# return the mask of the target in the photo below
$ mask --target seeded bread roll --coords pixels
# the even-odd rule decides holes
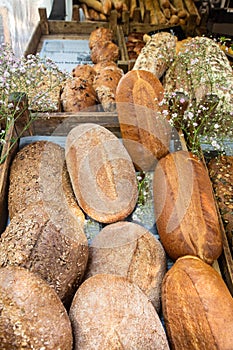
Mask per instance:
[[[48,286],[48,284],[36,275],[23,268],[11,267],[0,268],[0,307],[1,311],[0,324],[0,344],[1,349],[46,349],[51,350],[56,349],[71,350],[73,341],[72,336],[72,331],[70,321],[66,310],[54,290]]]
[[[102,69],[106,68],[109,69],[113,69],[118,68],[117,63],[113,61],[103,60],[105,61],[101,61],[93,65],[94,71],[95,69],[96,73],[99,73]]]
[[[164,90],[162,85],[158,78],[150,72],[142,70],[134,70],[127,73],[121,78],[118,84],[116,92],[116,99],[119,123],[124,144],[128,151],[137,169],[145,171],[152,170],[159,159],[168,153],[169,149],[170,132],[170,128],[166,119],[161,113],[160,103],[163,98]]]
[[[157,228],[163,245],[169,256],[174,260],[181,256],[188,255],[198,256],[204,261],[210,264],[219,257],[222,251],[222,237],[211,184],[208,173],[202,162],[194,155],[190,152],[182,151],[178,151],[170,154],[159,160],[155,169],[153,182],[154,208]]]
[[[101,61],[106,61],[104,60],[112,61],[116,62],[119,58],[120,52],[119,48],[114,42],[110,41],[99,41],[92,47],[91,54],[91,58],[92,62],[96,64],[97,63]]]
[[[72,72],[72,76],[76,78],[80,78],[85,81],[91,84],[93,83],[96,72],[93,67],[87,64],[83,65],[84,64],[80,64],[73,68]]]
[[[66,140],[66,147],[65,152],[67,165],[73,189],[79,205],[87,215],[99,222],[109,223],[121,220],[129,215],[133,210],[137,201],[138,193],[135,169],[131,160],[126,150],[118,138],[111,132],[105,128],[96,124],[86,123],[73,128],[69,133]]]
[[[195,350],[199,349],[212,350],[228,350],[232,348],[233,340],[233,299],[223,280],[216,270],[196,257],[190,256],[186,256],[178,259],[164,277],[162,291],[162,300],[163,314],[166,328],[171,349],[188,350]]]
[[[68,112],[77,112],[88,108],[94,106],[97,102],[97,98],[96,93],[93,87],[90,83],[86,81],[81,78],[73,78],[67,80],[64,85],[62,91],[61,96],[61,100],[63,111]]]
[[[113,32],[111,29],[102,27],[99,27],[92,31],[89,37],[89,46],[91,50],[99,41],[103,42],[106,41],[112,41],[113,39]]]
[[[89,260],[85,278],[88,278],[94,275],[102,273],[123,275],[131,282],[137,284],[140,288],[148,297],[158,312],[160,309],[161,284],[166,270],[166,259],[164,250],[161,244],[150,232],[140,225],[130,222],[119,222],[105,226],[102,230],[92,241],[89,248]]]
[[[168,350],[169,348],[164,330],[158,315],[153,306],[144,293],[135,285],[131,283],[124,277],[115,275],[99,274],[85,280],[77,291],[72,303],[69,314],[71,321],[74,334],[74,349],[91,350],[111,350],[115,349],[130,350],[140,350],[144,349],[151,350]]]

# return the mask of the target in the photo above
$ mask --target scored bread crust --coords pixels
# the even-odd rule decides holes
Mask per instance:
[[[166,258],[164,250],[160,242],[146,229],[140,225],[130,222],[123,222],[121,221],[116,223],[105,226],[94,238],[91,242],[89,248],[89,258],[87,268],[85,274],[85,279],[100,273],[117,274],[125,277],[133,283],[137,284],[140,288],[148,297],[158,312],[160,308],[161,284],[166,270]]]
[[[85,123],[72,129],[67,136],[65,152],[67,166],[75,195],[79,205],[87,215],[97,221],[107,223],[118,221],[128,216],[133,210],[136,204],[138,196],[138,190],[135,170],[132,162],[126,150],[118,138],[114,134],[104,127],[97,124]]]
[[[113,31],[109,28],[99,27],[91,32],[89,38],[89,46],[91,50],[97,43],[98,46],[98,42],[101,41],[101,42],[108,41],[112,41],[113,39]]]
[[[25,269],[17,267],[0,268],[0,305],[1,309],[0,326],[0,339],[1,349],[56,349],[71,350],[73,341],[71,325],[68,315],[64,306],[55,292],[47,283],[38,276]]]
[[[194,350],[198,349],[213,350],[227,350],[232,348],[233,340],[233,300],[231,295],[222,278],[216,270],[196,257],[190,256],[186,256],[178,259],[165,276],[162,287],[162,303],[165,325],[172,350]]]
[[[161,112],[160,102],[162,101],[164,94],[164,90],[160,81],[150,72],[142,70],[134,70],[127,73],[121,78],[118,84],[116,92],[116,104],[121,132],[124,144],[128,151],[137,169],[147,171],[153,169],[158,159],[164,156],[169,152],[170,128],[168,121]]]
[[[188,255],[194,255],[199,257],[210,264],[219,257],[222,251],[222,239],[220,227],[211,184],[207,171],[202,162],[194,155],[190,152],[184,151],[179,151],[169,154],[160,160],[155,169],[153,183],[154,209],[157,229],[164,247],[169,256],[174,260],[181,256]]]
[[[99,274],[89,278],[83,282],[76,293],[71,306],[69,314],[74,334],[75,349],[90,350],[104,350],[123,349],[133,350],[137,349],[158,350],[168,350],[169,348],[163,327],[157,313],[152,304],[141,290],[135,285],[122,276],[107,274]]]

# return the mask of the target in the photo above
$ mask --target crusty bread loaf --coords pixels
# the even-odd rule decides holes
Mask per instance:
[[[220,212],[228,239],[230,248],[233,256],[233,188],[232,184],[233,174],[233,156],[227,155],[222,155],[217,157],[212,158],[207,165],[208,167],[210,178],[212,182],[214,191],[219,208]]]
[[[138,195],[136,176],[132,161],[123,145],[115,135],[104,127],[97,124],[86,123],[73,128],[69,133],[66,140],[66,147],[65,152],[67,165],[73,189],[80,207],[92,218],[100,222],[110,223],[121,220],[129,215],[133,210],[136,204]]]
[[[142,70],[134,70],[127,73],[121,78],[118,84],[116,92],[116,98],[118,115],[121,132],[124,144],[128,151],[137,169],[146,171],[154,168],[156,161],[168,153],[169,149],[170,132],[170,128],[166,119],[161,113],[160,103],[163,98],[164,89],[160,81],[150,72]]]
[[[209,350],[228,350],[232,349],[233,339],[233,299],[222,278],[216,270],[197,257],[189,256],[179,258],[165,276],[162,289],[162,303],[165,325],[172,350],[198,350],[202,349]]]
[[[104,60],[112,61],[116,62],[119,58],[120,52],[119,47],[112,41],[106,41],[102,40],[104,41],[99,41],[92,47],[91,54],[91,58],[92,62],[96,64],[97,63],[101,61],[106,61]]]
[[[113,31],[109,28],[99,27],[92,31],[89,37],[89,46],[91,50],[99,41],[112,41],[113,39]]]
[[[81,78],[82,80],[86,81],[90,84],[92,84],[94,80],[96,73],[95,69],[90,65],[86,64],[80,64],[73,68],[72,72],[72,76],[77,78]]]
[[[75,215],[81,226],[83,226],[85,218],[83,213],[75,200],[65,162],[65,152],[63,148],[57,144],[47,141],[37,141],[23,147],[16,155],[10,167],[10,175],[8,201],[8,207],[10,219],[18,212],[23,210],[31,204],[35,204],[41,201],[59,202],[64,205],[64,207],[71,209]]]
[[[97,102],[97,98],[96,93],[93,87],[89,82],[84,80],[81,78],[73,78],[67,80],[64,84],[61,94],[61,102],[63,111],[68,112],[77,112],[88,108],[94,106]]]
[[[71,325],[67,312],[54,290],[44,281],[39,277],[25,269],[17,267],[0,268],[0,308],[1,312],[0,323],[0,348],[4,350],[7,349],[56,349],[71,350],[73,341]]]
[[[199,257],[210,264],[221,255],[222,247],[222,239],[218,217],[212,191],[211,183],[206,169],[202,162],[190,152],[182,151],[178,151],[170,154],[160,160],[155,168],[153,184],[154,202],[154,208],[157,228],[163,245],[169,256],[174,260],[181,256],[188,255],[194,255]]]
[[[113,69],[118,68],[118,66],[116,62],[112,61],[104,60],[105,61],[100,61],[97,63],[93,65],[93,69],[97,72],[95,73],[99,73],[102,69],[106,68],[111,69],[109,68]]]
[[[92,241],[89,248],[89,260],[86,272],[85,279],[97,274],[104,273],[117,274],[125,277],[133,283],[137,284],[140,288],[148,297],[158,312],[160,309],[161,284],[166,270],[166,258],[164,250],[160,242],[146,229],[142,226],[131,222],[123,221],[105,226],[100,232]]]
[[[88,251],[87,240],[83,230],[75,217],[71,212],[67,212],[64,206],[59,203],[38,203],[31,204],[24,210],[15,215],[10,222],[6,229],[2,234],[0,240],[0,267],[9,266],[22,266],[39,275],[52,287],[53,287],[63,302],[68,305],[72,299],[73,295],[81,281],[86,267],[88,256]]]
[[[71,306],[69,314],[74,334],[74,349],[91,350],[113,350],[117,349],[126,350],[140,350],[144,349],[151,350],[168,350],[169,348],[164,330],[158,315],[153,306],[144,293],[135,285],[122,276],[107,274],[99,274],[89,278],[83,282],[76,293]]]

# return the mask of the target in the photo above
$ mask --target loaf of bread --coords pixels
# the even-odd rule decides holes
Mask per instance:
[[[227,155],[222,155],[217,157],[212,158],[207,165],[208,167],[210,178],[212,182],[215,195],[220,212],[223,222],[228,239],[230,248],[233,256],[233,185],[232,181],[233,177],[233,156]]]
[[[94,78],[96,74],[96,72],[94,68],[90,65],[86,64],[80,64],[73,68],[72,72],[72,76],[76,78],[80,78],[85,81],[89,83],[89,84],[93,84]]]
[[[153,169],[158,159],[167,154],[169,150],[170,130],[167,119],[161,113],[160,103],[163,98],[164,89],[160,81],[153,73],[142,70],[132,70],[125,74],[118,83],[116,94],[117,109],[120,128],[124,144],[132,159],[136,168],[145,171]]]
[[[141,290],[145,293],[156,309],[158,313],[160,309],[161,285],[166,269],[166,258],[164,250],[160,242],[146,229],[142,226],[131,222],[123,221],[105,226],[95,237],[92,241],[89,247],[89,256],[88,265],[86,270],[85,279],[97,274],[103,273],[112,274],[117,274],[125,277],[131,282],[139,286]]]
[[[65,152],[67,165],[73,189],[79,205],[87,215],[99,222],[109,223],[121,220],[128,216],[133,210],[137,201],[138,193],[135,169],[131,160],[126,150],[118,138],[112,132],[100,125],[89,123],[85,123],[72,129],[67,136]]]
[[[96,92],[98,99],[102,106],[104,111],[110,112],[116,110],[115,95],[116,97],[116,90],[119,82],[124,73],[122,72],[124,71],[117,67],[104,67],[106,68],[99,69],[99,71],[96,75],[93,84],[93,86]]]
[[[92,47],[91,54],[91,58],[92,62],[96,64],[97,63],[101,61],[106,61],[104,60],[112,61],[116,62],[119,58],[120,52],[119,47],[112,41],[99,41]]]
[[[173,35],[167,32],[159,32],[151,36],[150,40],[148,40],[138,56],[133,67],[133,70],[145,70],[153,73],[157,78],[161,78],[162,76],[171,64],[175,57],[176,49],[176,44],[177,38]]]
[[[157,228],[163,245],[169,256],[174,260],[181,256],[188,255],[198,256],[204,261],[210,264],[219,257],[222,251],[222,239],[218,217],[208,172],[202,162],[190,152],[184,151],[178,151],[170,154],[159,160],[155,169],[153,183],[154,209]]]
[[[90,33],[89,40],[89,46],[91,50],[99,41],[103,42],[108,41],[113,41],[113,31],[109,28],[108,28],[101,27],[97,28]]]
[[[69,314],[74,334],[74,343],[75,349],[90,350],[113,350],[117,349],[126,350],[140,350],[144,349],[151,350],[168,350],[169,348],[166,336],[162,325],[157,313],[152,304],[138,286],[131,283],[124,277],[110,274],[99,274],[89,278],[83,282],[76,293],[71,306]]]
[[[92,85],[87,81],[80,78],[73,78],[67,80],[64,84],[61,94],[61,102],[63,111],[68,112],[77,112],[88,108],[94,106],[97,102],[97,98],[96,93]]]
[[[233,339],[233,299],[229,291],[222,278],[216,270],[197,257],[189,256],[179,258],[165,276],[162,289],[162,303],[165,325],[171,349],[188,350],[195,350],[199,349],[212,350],[228,350],[232,349]]]
[[[105,61],[100,61],[97,63],[93,65],[93,69],[95,70],[97,74],[100,73],[101,70],[105,68],[112,69],[118,68],[118,66],[116,62],[112,61],[104,60]]]
[[[0,344],[1,349],[56,349],[71,350],[73,342],[71,324],[67,312],[54,290],[44,281],[39,277],[25,269],[17,267],[0,268],[0,307],[1,311],[0,324]]]
[[[0,239],[0,266],[22,266],[38,274],[54,288],[64,303],[69,303],[84,274],[88,257],[87,239],[84,233],[84,214],[78,206],[74,197],[65,165],[65,151],[58,145],[44,141],[38,141],[22,148],[16,156],[11,167],[9,205],[11,216],[10,222]]]

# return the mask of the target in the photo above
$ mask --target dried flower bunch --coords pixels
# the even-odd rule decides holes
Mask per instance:
[[[20,115],[17,110],[17,104],[15,107],[10,100],[11,94],[15,92],[25,93],[28,98],[28,108],[30,112],[30,119],[29,124],[37,117],[35,111],[48,112],[57,108],[58,98],[54,99],[54,94],[60,93],[61,84],[66,78],[66,73],[61,72],[53,61],[47,58],[41,58],[38,54],[17,58],[9,45],[3,44],[0,47],[0,154],[1,152],[1,147],[5,141],[5,136],[16,117],[19,119]],[[1,158],[0,163],[3,161]]]
[[[185,42],[174,61],[169,68],[166,73],[164,84],[165,90],[165,103],[168,103],[170,107],[170,121],[171,125],[178,129],[183,131],[189,150],[198,155],[200,150],[200,146],[201,140],[212,145],[214,149],[223,150],[223,138],[232,138],[233,122],[233,74],[232,69],[226,56],[215,40],[205,37],[195,37]]]

